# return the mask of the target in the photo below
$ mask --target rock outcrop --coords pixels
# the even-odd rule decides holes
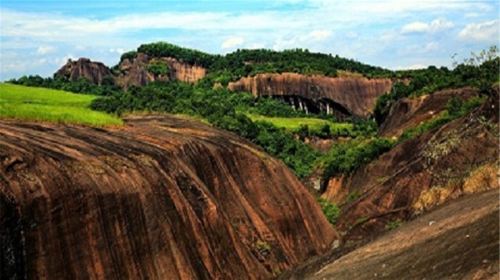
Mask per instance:
[[[486,192],[472,195],[452,202],[392,231],[376,240],[339,258],[336,258],[322,268],[307,275],[294,275],[288,279],[409,279],[498,279],[500,274],[498,264],[500,259],[498,247],[499,225],[499,194],[498,189]]]
[[[272,96],[286,98],[297,107],[301,108],[305,108],[310,111],[324,111],[329,114],[338,113],[345,115],[352,115],[361,117],[365,117],[372,113],[376,102],[376,99],[383,94],[390,91],[392,84],[391,79],[371,79],[360,77],[337,77],[337,78],[315,75],[311,76],[293,73],[283,73],[281,74],[257,74],[256,76],[243,78],[235,82],[229,83],[228,87],[230,90],[251,92],[255,96]]]
[[[94,84],[101,85],[106,77],[112,79],[112,74],[109,68],[100,62],[94,62],[89,59],[85,58],[80,58],[75,61],[69,59],[67,63],[58,70],[54,75],[57,77],[63,77],[68,79],[72,81],[75,81],[81,78],[87,79],[89,81]]]
[[[127,88],[131,86],[143,86],[150,82],[158,80],[177,80],[190,83],[194,83],[206,76],[206,69],[200,66],[187,64],[170,57],[154,58],[142,53],[138,53],[135,58],[131,59],[125,58],[118,66],[120,73],[117,75],[116,80],[117,84],[124,88]],[[148,70],[148,66],[152,63],[159,63],[157,62],[164,63],[168,68],[170,72],[166,75],[156,75]]]
[[[460,89],[447,89],[423,96],[414,98],[403,98],[397,101],[391,108],[387,117],[381,125],[379,131],[379,135],[386,137],[399,137],[406,129],[418,126],[422,122],[429,120],[436,116],[445,109],[448,102],[452,97],[456,97],[465,100],[480,94],[477,89],[469,88],[462,88]]]
[[[3,279],[200,279],[259,279],[268,278],[310,257],[327,251],[336,237],[334,230],[324,217],[314,199],[292,173],[280,162],[272,158],[252,144],[234,135],[194,121],[165,116],[130,117],[122,128],[97,128],[0,120],[0,273]]]
[[[342,205],[342,211],[337,224],[339,230],[350,240],[361,240],[375,236],[395,223],[408,220],[445,202],[467,194],[498,188],[497,173],[499,138],[498,137],[498,91],[487,102],[468,115],[414,138],[401,143],[371,163],[359,169],[350,176],[332,179],[324,195],[325,197]]]

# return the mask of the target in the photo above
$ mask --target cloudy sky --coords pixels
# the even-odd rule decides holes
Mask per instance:
[[[138,48],[140,44],[160,40],[213,53],[226,53],[239,48],[267,48],[279,50],[290,48],[306,48],[310,50],[335,54],[391,69],[416,68],[430,65],[449,66],[453,63],[451,57],[455,53],[464,58],[472,51],[476,52],[499,43],[499,1],[393,0],[330,1],[322,0],[252,0],[247,1],[227,0],[223,1],[193,0],[166,1],[154,0],[133,1],[129,0],[95,1],[91,0],[0,0],[0,81],[28,74],[50,76],[69,58],[88,57],[111,66],[117,63],[122,52]]]

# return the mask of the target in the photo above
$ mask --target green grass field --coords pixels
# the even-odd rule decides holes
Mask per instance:
[[[81,124],[94,126],[115,125],[119,125],[123,123],[121,119],[115,116],[104,113],[91,110],[89,106],[92,101],[97,96],[80,94],[76,94],[63,91],[44,88],[28,87],[4,83],[0,83],[0,117],[24,120],[46,121],[51,122]]]
[[[303,125],[307,125],[311,131],[318,131],[326,124],[330,125],[330,129],[333,133],[337,132],[341,130],[346,130],[350,131],[353,129],[353,125],[350,123],[337,123],[322,119],[316,118],[295,118],[273,117],[269,117],[260,115],[252,114],[246,114],[252,121],[264,121],[269,122],[278,127],[283,128],[290,131],[296,131]]]

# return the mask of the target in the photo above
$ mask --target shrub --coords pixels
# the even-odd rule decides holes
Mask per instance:
[[[335,225],[340,214],[340,210],[338,206],[334,204],[323,198],[318,198],[318,202],[322,210],[322,211],[329,222],[333,225]]]
[[[324,182],[325,181],[334,176],[340,174],[350,174],[362,165],[366,164],[375,159],[381,154],[391,149],[394,143],[388,139],[382,138],[375,138],[368,140],[355,140],[348,142],[334,145],[323,160],[323,164],[325,167],[323,175]]]

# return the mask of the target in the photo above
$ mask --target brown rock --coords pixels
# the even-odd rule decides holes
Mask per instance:
[[[498,187],[495,168],[498,160],[498,95],[495,95],[484,105],[468,115],[458,119],[413,139],[401,143],[371,163],[359,169],[348,178],[344,178],[340,188],[337,181],[331,183],[332,190],[327,190],[328,197],[333,201],[342,201],[343,207],[337,225],[340,231],[347,232],[346,238],[350,240],[360,240],[373,237],[385,230],[388,224],[397,220],[406,221],[443,203],[464,195]],[[350,194],[346,197],[357,198],[352,201],[346,198],[345,192]]]
[[[111,77],[111,72],[109,68],[100,62],[94,62],[89,59],[85,58],[80,58],[75,61],[70,60],[62,67],[55,73],[55,76],[63,77],[68,79],[72,81],[75,81],[81,78],[86,79],[92,83],[100,85],[106,77]]]
[[[282,74],[258,74],[253,77],[245,77],[236,82],[229,83],[228,88],[235,91],[245,91],[250,92],[255,96],[299,96],[317,103],[325,99],[332,101],[353,115],[365,117],[372,113],[377,99],[381,95],[390,91],[392,84],[391,79],[370,79],[356,76],[335,78],[317,75],[310,76],[293,73],[284,73]]]
[[[491,191],[475,194],[452,202],[396,229],[372,242],[341,257],[332,260],[326,265],[307,276],[290,277],[290,279],[435,279],[498,279],[499,273],[499,252],[498,247],[499,225],[499,193],[497,189]]]
[[[165,116],[128,118],[124,127],[101,129],[76,126],[7,121],[0,121],[0,271],[2,278],[57,279],[108,279],[112,278],[141,279],[257,279],[268,278],[312,256],[326,252],[335,238],[334,230],[324,217],[314,199],[292,173],[280,162],[270,157],[254,145],[234,135],[194,121]]]
[[[119,65],[120,74],[116,77],[117,84],[124,88],[127,88],[131,86],[143,86],[150,82],[155,81],[177,80],[190,83],[194,83],[203,78],[206,74],[206,69],[200,66],[187,64],[170,57],[156,58],[149,57],[148,55],[139,52],[134,59],[124,59]],[[157,76],[147,70],[148,64],[160,61],[168,65],[170,73],[166,76]]]
[[[447,89],[423,96],[414,98],[403,98],[399,100],[392,106],[388,116],[382,124],[379,130],[379,135],[386,137],[399,137],[406,129],[418,126],[419,124],[439,115],[439,113],[446,109],[446,106],[449,100],[453,97],[457,97],[464,100],[479,94],[478,90],[471,88],[462,88],[460,89]]]

